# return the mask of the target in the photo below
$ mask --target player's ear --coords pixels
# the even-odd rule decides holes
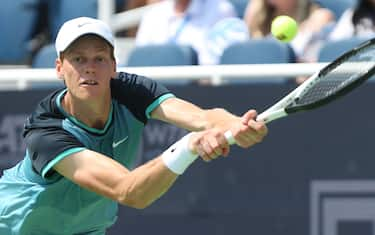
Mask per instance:
[[[62,65],[62,61],[61,58],[57,58],[55,62],[55,67],[57,76],[59,79],[63,79],[64,75],[63,77]]]

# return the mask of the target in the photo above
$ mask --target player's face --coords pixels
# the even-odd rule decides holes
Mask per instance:
[[[87,35],[78,39],[62,54],[61,59],[58,59],[56,67],[57,71],[59,77],[64,79],[66,85],[71,95],[79,99],[86,100],[96,98],[101,99],[106,96],[109,97],[110,93],[110,79],[115,76],[116,63],[112,56],[112,49],[104,40],[99,37],[91,35]]]

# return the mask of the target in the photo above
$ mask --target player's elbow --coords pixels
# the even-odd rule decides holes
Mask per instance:
[[[152,201],[139,201],[135,203],[134,203],[132,207],[136,209],[144,209],[148,207],[152,204]]]
[[[118,200],[120,204],[133,208],[138,209],[144,209],[151,205],[153,201],[151,200],[150,200],[139,198],[125,197]]]
[[[151,205],[154,201],[154,200],[147,191],[143,190],[135,183],[129,185],[121,191],[122,192],[118,194],[117,200],[120,204],[137,209],[144,209]]]

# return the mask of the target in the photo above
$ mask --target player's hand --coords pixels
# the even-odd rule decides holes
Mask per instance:
[[[215,128],[212,129],[193,133],[190,138],[189,145],[189,149],[193,152],[198,154],[204,161],[208,162],[217,158],[220,156],[227,156],[229,152],[229,145],[225,138],[223,132]]]
[[[241,123],[238,124],[231,128],[231,131],[237,145],[244,148],[248,148],[256,144],[261,142],[268,132],[268,130],[264,122],[260,121],[255,121],[257,114],[258,113],[254,110],[250,110],[244,114],[241,118]]]

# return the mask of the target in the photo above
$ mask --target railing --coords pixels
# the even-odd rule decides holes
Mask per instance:
[[[230,82],[230,79],[242,80],[245,81],[261,79],[274,80],[282,79],[286,77],[309,76],[323,67],[326,63],[291,63],[289,64],[262,64],[240,65],[228,65],[206,66],[174,66],[152,67],[120,67],[117,71],[125,71],[129,73],[133,73],[146,76],[154,79],[175,81],[183,79],[194,80],[206,79],[211,80],[212,84],[219,85],[225,82]],[[45,69],[14,68],[10,69],[0,69],[0,90],[23,90],[28,88],[33,84],[61,82],[57,77],[55,69]]]

